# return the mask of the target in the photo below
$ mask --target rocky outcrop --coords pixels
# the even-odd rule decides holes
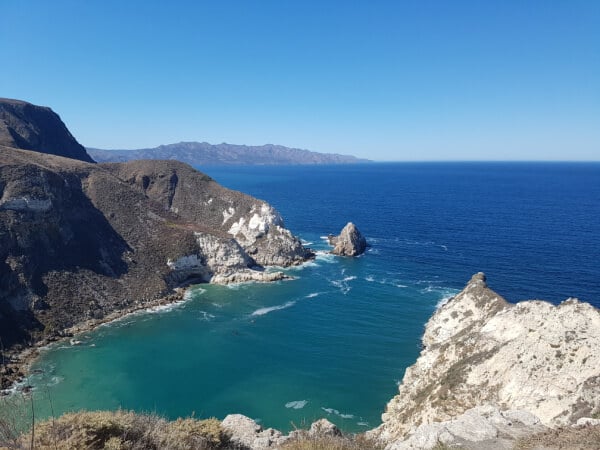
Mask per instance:
[[[267,203],[242,193],[224,188],[209,177],[180,162],[148,160],[131,162],[120,164],[105,164],[101,166],[118,178],[142,191],[148,198],[156,202],[164,209],[196,225],[201,231],[195,234],[200,246],[211,250],[202,254],[213,273],[223,273],[223,267],[235,268],[243,267],[276,265],[283,267],[301,263],[312,256],[312,252],[302,246],[301,242],[286,229],[283,220],[277,211]]]
[[[20,344],[58,335],[82,321],[99,320],[114,312],[151,302],[170,293],[174,287],[191,281],[221,283],[249,281],[273,281],[285,278],[284,274],[264,269],[269,265],[288,266],[301,263],[313,255],[285,227],[280,215],[266,202],[220,186],[209,177],[178,161],[140,161],[121,164],[95,164],[49,154],[0,146],[0,336],[4,349]],[[40,142],[62,142],[58,138],[47,141],[41,136]],[[69,133],[61,129],[55,133]]]
[[[244,449],[261,450],[271,448],[276,448],[286,442],[290,437],[284,436],[280,431],[270,428],[265,430],[255,421],[241,414],[232,414],[225,417],[221,424],[222,428],[228,433],[230,442],[240,448]]]
[[[58,115],[49,108],[35,105],[19,100],[0,98],[0,146],[36,151],[80,160],[88,162],[94,162],[87,152],[85,148],[76,141]]]
[[[331,253],[342,256],[357,256],[361,254],[366,250],[367,244],[366,240],[357,228],[351,221],[341,230],[341,232],[338,236],[328,235],[328,241],[330,245],[335,246]]]
[[[543,427],[569,426],[586,417],[591,417],[600,413],[600,311],[588,304],[571,298],[557,306],[538,300],[510,304],[488,287],[484,274],[475,274],[464,290],[438,309],[427,324],[423,338],[423,349],[416,363],[407,369],[399,389],[399,394],[390,401],[382,418],[383,424],[370,434],[389,444],[387,449],[432,448],[439,439],[444,442],[479,441],[505,435],[506,426],[518,425],[514,429],[532,433]]]
[[[497,407],[490,405],[484,405],[470,409],[452,420],[422,424],[404,440],[399,440],[386,447],[387,450],[406,450],[429,449],[434,448],[441,443],[453,447],[458,447],[464,450],[495,450],[512,449],[517,440],[546,431],[548,428],[541,424],[539,418],[529,412],[520,410],[510,410],[500,411]]]
[[[297,429],[286,435],[277,430],[271,428],[265,429],[255,421],[241,414],[230,414],[222,421],[221,425],[223,429],[228,435],[230,443],[234,444],[238,448],[253,450],[263,450],[280,448],[284,444],[289,441],[309,441],[316,438],[338,438],[343,435],[336,425],[324,418],[318,420],[311,424],[309,430]],[[337,443],[341,446],[341,441]]]

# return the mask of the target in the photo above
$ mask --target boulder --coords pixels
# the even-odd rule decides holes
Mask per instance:
[[[311,424],[309,432],[309,436],[314,437],[323,437],[321,436],[338,437],[343,435],[336,425],[324,418],[322,418],[317,421]]]
[[[328,235],[328,241],[330,245],[335,246],[331,253],[341,256],[357,256],[361,254],[366,250],[367,244],[366,240],[355,225],[350,221],[341,231],[338,236]]]
[[[270,428],[263,430],[262,426],[255,421],[241,414],[230,414],[224,418],[221,425],[228,434],[231,443],[237,448],[243,449],[260,450],[279,447],[289,439],[288,436],[284,436],[280,431]]]

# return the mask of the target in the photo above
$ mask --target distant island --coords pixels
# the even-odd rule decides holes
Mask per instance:
[[[93,148],[87,148],[88,152],[96,162],[124,162],[134,160],[147,159],[177,160],[194,166],[221,165],[302,165],[325,164],[350,164],[370,162],[366,159],[362,159],[349,155],[315,152],[303,149],[291,148],[279,145],[268,144],[260,146],[252,146],[223,143],[215,145],[205,142],[181,142],[152,148],[128,150],[109,150]]]

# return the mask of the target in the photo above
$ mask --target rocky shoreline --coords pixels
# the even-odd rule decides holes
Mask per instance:
[[[118,311],[114,311],[101,318],[87,320],[66,329],[60,333],[46,337],[24,348],[10,349],[3,354],[4,363],[0,373],[0,395],[5,395],[9,393],[28,376],[31,365],[37,358],[42,350],[50,345],[74,339],[79,335],[93,330],[103,325],[120,320],[130,315],[161,306],[166,306],[185,301],[186,288],[181,287],[175,289],[173,293],[149,302],[137,304]],[[29,386],[23,386],[22,390],[27,391]]]
[[[2,365],[0,369],[0,395],[7,395],[16,388],[18,384],[23,382],[29,374],[31,365],[38,357],[43,349],[50,345],[62,342],[69,342],[73,345],[77,345],[75,338],[79,335],[92,331],[99,327],[122,319],[128,316],[159,307],[168,306],[187,301],[186,297],[189,287],[196,285],[192,282],[188,282],[173,289],[172,293],[148,302],[139,302],[124,309],[113,311],[100,318],[89,319],[76,324],[56,334],[52,335],[23,348],[14,348],[2,353]],[[214,277],[210,283],[224,285],[242,283],[266,283],[284,280],[291,280],[294,278],[279,271],[272,272],[251,271],[259,275],[255,276],[249,271],[240,271]],[[28,391],[30,386],[22,386],[21,390]],[[201,279],[198,284],[204,284]]]

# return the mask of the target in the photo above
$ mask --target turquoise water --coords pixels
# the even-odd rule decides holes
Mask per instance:
[[[510,300],[544,298],[556,302],[573,295],[598,304],[600,272],[597,263],[600,252],[600,165],[406,164],[385,164],[347,167],[309,167],[210,168],[206,172],[224,184],[268,200],[281,211],[289,227],[319,253],[315,261],[288,271],[296,279],[270,284],[245,284],[227,287],[202,285],[191,290],[187,301],[172,308],[132,315],[81,337],[82,346],[59,345],[42,354],[29,381],[35,388],[37,417],[80,409],[128,409],[156,412],[171,418],[180,416],[219,417],[235,412],[260,420],[264,425],[287,430],[325,416],[349,432],[376,426],[387,401],[394,395],[405,368],[417,358],[423,326],[440,300],[457,292],[475,271],[486,271],[490,286]],[[352,260],[324,254],[328,247],[320,236],[338,231],[349,219],[355,222],[373,245],[365,255]]]

